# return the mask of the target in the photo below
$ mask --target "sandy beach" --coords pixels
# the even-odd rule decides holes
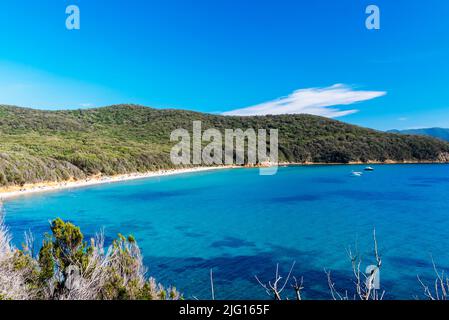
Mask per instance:
[[[31,184],[26,184],[23,186],[16,186],[0,188],[0,201],[6,199],[31,194],[68,189],[86,187],[94,185],[105,184],[133,180],[182,174],[224,169],[243,168],[252,168],[269,167],[273,165],[271,164],[256,166],[223,166],[201,167],[162,170],[143,173],[133,173],[111,176],[107,176],[99,175],[79,180],[56,182],[46,182]],[[380,165],[403,164],[444,164],[448,162],[429,161],[425,162],[406,161],[402,162],[392,161],[371,161],[369,162],[352,162],[344,164],[340,163],[315,163],[311,162],[299,163],[286,162],[278,163],[278,167],[293,166],[333,165]]]
[[[234,166],[217,166],[213,167],[197,167],[193,168],[171,169],[141,173],[134,173],[112,176],[103,176],[99,175],[85,179],[73,181],[53,182],[47,182],[32,184],[28,184],[21,186],[8,187],[0,189],[0,200],[21,196],[38,193],[63,190],[66,189],[79,188],[96,185],[148,178],[199,172],[224,169],[237,168]]]

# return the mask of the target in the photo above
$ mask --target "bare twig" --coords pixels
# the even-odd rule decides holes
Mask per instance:
[[[213,278],[213,271],[214,270],[210,269],[210,276],[211,292],[212,300],[215,300],[214,283]]]
[[[293,277],[294,281],[295,281],[293,285],[292,286],[295,291],[296,295],[296,299],[299,301],[303,300],[302,299],[301,295],[301,291],[304,289],[303,284],[303,278],[302,276],[299,285],[296,277]]]
[[[275,300],[282,300],[282,292],[283,292],[291,277],[293,269],[296,263],[297,262],[293,262],[288,274],[286,277],[284,282],[280,286],[280,282],[283,278],[279,273],[279,264],[276,265],[275,277],[274,280],[270,281],[266,284],[259,280],[259,279],[256,275],[255,277],[257,281],[265,290],[268,295],[274,297]]]
[[[434,286],[433,293],[431,290],[421,279],[418,274],[417,278],[419,282],[423,288],[424,292],[424,296],[431,300],[449,300],[448,290],[449,292],[449,280],[448,276],[446,276],[444,271],[439,272],[437,269],[436,264],[432,256],[431,257],[432,265],[436,277],[434,282]]]
[[[353,281],[355,289],[353,299],[368,300],[382,300],[384,296],[384,291],[379,295],[376,281],[378,280],[380,270],[382,263],[381,257],[378,250],[378,246],[375,228],[373,232],[374,250],[374,256],[377,264],[367,269],[368,275],[361,271],[362,260],[359,254],[352,252],[351,248],[347,249],[347,253],[351,262],[352,271],[354,279]],[[330,271],[325,271],[327,275],[329,288],[333,299],[336,300],[348,300],[348,295],[347,291],[343,295],[336,290],[335,284],[332,280]]]

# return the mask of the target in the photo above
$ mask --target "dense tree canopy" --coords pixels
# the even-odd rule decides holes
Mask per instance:
[[[279,129],[279,161],[301,163],[305,162],[338,163],[378,161],[436,161],[449,152],[449,143],[426,137],[393,134],[368,129],[321,117],[309,115],[288,115],[247,117],[223,116],[178,110],[162,110],[133,105],[117,105],[108,107],[82,110],[46,111],[0,105],[0,185],[21,185],[25,183],[78,179],[97,174],[110,175],[173,168],[169,154],[174,143],[170,141],[170,134],[174,129],[183,128],[191,130],[193,121],[202,120],[203,131],[209,128],[226,129]]]

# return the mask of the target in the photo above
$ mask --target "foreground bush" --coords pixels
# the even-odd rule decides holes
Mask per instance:
[[[81,230],[73,224],[57,219],[51,223],[51,234],[46,234],[38,255],[34,256],[31,236],[27,238],[22,250],[14,248],[11,244],[11,237],[1,218],[0,223],[0,299],[24,300],[29,299],[62,300],[129,300],[173,300],[182,298],[175,288],[165,288],[152,278],[147,279],[139,247],[132,236],[126,237],[119,235],[110,247],[104,249],[104,238],[102,234],[97,235],[89,244],[85,241]]]

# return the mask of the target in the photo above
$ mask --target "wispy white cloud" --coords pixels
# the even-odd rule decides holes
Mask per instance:
[[[275,100],[249,107],[230,111],[223,113],[225,115],[235,115],[242,116],[292,114],[302,114],[302,113],[322,116],[332,118],[340,117],[358,112],[357,109],[346,110],[334,106],[339,106],[350,105],[355,103],[369,100],[386,95],[385,91],[360,91],[355,90],[349,86],[342,84],[336,84],[332,86],[321,88],[312,88],[296,90],[290,95]]]

